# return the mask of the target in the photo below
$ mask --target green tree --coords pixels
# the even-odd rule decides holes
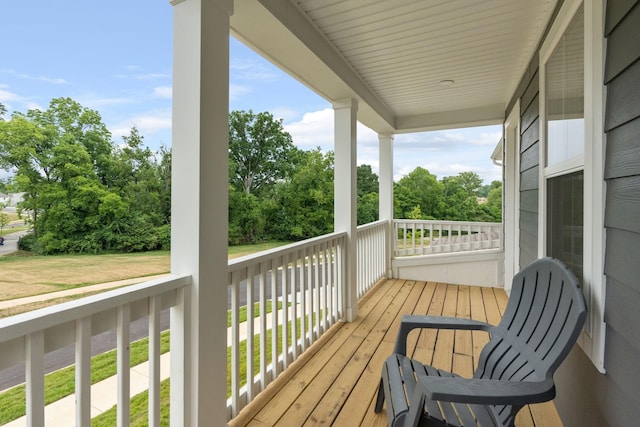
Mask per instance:
[[[502,222],[502,194],[503,190],[501,181],[493,181],[491,184],[491,188],[488,193],[486,206],[492,221],[498,222]]]
[[[361,225],[376,221],[379,219],[379,192],[373,193],[367,193],[362,195],[358,197],[357,208],[357,224]]]
[[[438,182],[436,176],[432,174],[427,170],[418,166],[413,171],[396,182],[394,186],[394,218],[410,218],[412,211],[415,215],[415,208],[418,207],[423,219],[441,219],[444,217],[445,207],[443,195],[444,191],[444,187],[442,183]]]
[[[229,190],[229,245],[235,245],[256,243],[259,241],[265,239],[266,214],[264,210],[262,201],[256,195],[240,191],[230,185]]]
[[[357,224],[360,225],[372,222],[377,221],[379,217],[379,181],[378,177],[373,171],[370,165],[365,164],[357,166]]]
[[[291,136],[283,129],[282,120],[276,120],[271,113],[265,112],[255,114],[250,110],[249,112],[241,111],[232,111],[229,116],[229,146],[230,168],[230,182],[235,188],[248,194],[260,191],[286,177],[291,172],[290,156],[294,148]]]
[[[167,161],[161,157],[169,153],[162,148],[159,153],[160,159],[156,159],[156,154],[144,145],[144,138],[134,126],[128,136],[123,137],[124,145],[118,149],[113,157],[116,166],[120,173],[117,179],[120,194],[130,205],[136,216],[145,218],[155,226],[170,223],[170,188],[166,189],[170,183],[170,166],[167,172]]]
[[[357,167],[357,188],[358,196],[362,196],[369,193],[379,193],[379,180],[377,175],[373,171],[371,166],[367,164],[363,164],[358,166]]]
[[[482,180],[477,173],[473,172],[460,172],[457,178],[462,188],[469,194],[478,197],[482,188],[483,184]]]
[[[478,203],[476,193],[474,190],[476,184],[470,185],[465,181],[464,176],[461,174],[454,177],[444,177],[442,181],[444,188],[444,198],[446,206],[446,212],[445,217],[448,220],[463,221],[472,221],[476,220],[478,208]]]
[[[278,183],[268,209],[268,219],[269,234],[274,238],[280,240],[301,240],[332,232],[334,223],[334,162],[333,151],[323,154],[319,149],[299,152],[297,166],[288,180]]]
[[[159,177],[166,165],[155,160],[153,153],[142,145],[142,137],[134,127],[125,141],[125,147],[121,149],[114,147],[111,137],[99,114],[68,98],[52,99],[48,110],[29,110],[26,114],[14,113],[9,121],[0,121],[0,167],[11,168],[16,172],[14,183],[18,190],[26,193],[21,208],[32,211],[35,234],[34,249],[41,253],[74,252],[98,252],[108,250],[126,251],[156,249],[168,240],[168,216],[161,210],[167,196],[158,195],[166,186]]]
[[[0,212],[0,232],[2,232],[4,227],[6,227],[10,222],[10,218],[8,214],[4,212]]]

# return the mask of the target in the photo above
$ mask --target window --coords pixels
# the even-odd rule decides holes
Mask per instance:
[[[582,284],[584,282],[583,273],[583,264],[584,260],[583,245],[584,202],[583,193],[584,171],[573,172],[552,178],[547,181],[547,254],[563,261],[576,275]]]
[[[604,158],[603,107],[604,102],[603,69],[604,34],[604,0],[594,0],[587,2],[580,0],[565,0],[553,23],[540,50],[540,161],[538,241],[539,256],[554,256],[566,263],[581,281],[590,316],[578,342],[599,371],[604,372],[605,325],[603,316],[605,299],[604,253]]]
[[[584,127],[584,9],[581,4],[545,64],[546,160],[545,174],[547,178],[547,255],[556,257],[565,262],[583,284],[583,212],[584,150],[585,144]]]

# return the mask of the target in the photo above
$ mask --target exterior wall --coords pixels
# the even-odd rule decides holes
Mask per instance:
[[[605,402],[602,409],[611,425],[626,425],[637,416],[640,405],[640,368],[637,362],[640,358],[640,329],[638,323],[640,316],[640,264],[637,257],[640,252],[640,151],[640,30],[640,5],[637,1],[619,0],[608,0],[606,21],[607,52],[605,71],[605,83],[607,87],[607,100],[605,116],[606,149],[605,178],[607,185],[607,196],[605,208],[605,225],[607,232],[605,267],[607,282],[605,314],[607,342],[605,356],[607,379],[602,386],[606,392],[616,396],[615,402]]]
[[[607,191],[605,214],[606,241],[605,270],[607,281],[605,313],[606,328],[605,375],[599,374],[581,350],[576,347],[555,376],[558,387],[557,407],[566,426],[625,426],[634,424],[640,405],[640,368],[637,363],[640,358],[640,330],[637,326],[640,318],[640,267],[637,255],[640,251],[640,180],[640,31],[640,3],[627,0],[607,0],[605,35],[607,40],[605,74],[607,93],[605,120],[606,145],[605,176]]]
[[[520,268],[523,268],[538,258],[538,202],[539,172],[540,168],[539,161],[539,99],[538,76],[538,60],[537,56],[530,66],[524,80],[526,87],[521,97],[520,152],[520,215],[519,226],[520,234],[519,238],[520,246]]]

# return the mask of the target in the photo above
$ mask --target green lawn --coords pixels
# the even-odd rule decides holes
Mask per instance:
[[[256,244],[247,245],[229,246],[228,251],[229,259],[236,258],[252,254],[258,252],[264,251],[288,244],[292,242],[286,242],[277,241],[273,242],[267,242]]]

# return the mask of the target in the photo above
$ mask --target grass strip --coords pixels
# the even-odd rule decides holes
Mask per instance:
[[[52,403],[75,392],[75,366],[70,366],[54,372],[45,376],[45,405]],[[25,415],[26,393],[26,385],[22,384],[8,390],[0,395],[0,426]],[[91,384],[96,383],[116,374],[117,360],[116,350],[113,350],[93,357],[91,361]],[[145,338],[131,343],[130,347],[131,359],[131,366],[135,366],[148,360],[148,339]],[[161,353],[169,352],[169,330],[161,333]]]
[[[131,398],[130,423],[130,427],[146,427],[148,424],[148,391],[145,391]],[[161,382],[160,389],[160,425],[163,427],[169,427],[170,407],[170,392],[169,379],[166,379]],[[116,425],[117,419],[117,406],[116,405],[91,420],[92,427],[110,427]],[[240,341],[240,368],[241,386],[246,383],[246,340]],[[231,397],[231,358],[231,348],[227,348],[227,397]],[[272,352],[271,342],[272,330],[267,330],[267,359],[270,360]],[[258,373],[260,368],[259,363],[260,356],[259,352],[254,352],[254,376]],[[254,335],[254,348],[259,348],[260,335]],[[291,339],[291,329],[289,326],[289,334],[287,342],[290,343]],[[278,352],[281,352],[282,342],[278,341]],[[279,333],[281,333],[282,327],[280,324],[279,329]],[[300,318],[297,323],[300,324]]]
[[[247,319],[247,310],[246,306],[239,307],[239,313],[238,315],[239,319],[239,323],[244,323]],[[254,319],[260,316],[260,303],[254,303]],[[232,316],[231,311],[228,311],[227,320],[227,327],[232,327]],[[267,314],[272,312],[272,301],[267,299],[266,310]],[[278,305],[278,310],[282,310],[282,303],[278,301],[277,307]]]
[[[148,391],[145,391],[131,398],[130,409],[130,427],[148,427]],[[160,425],[164,427],[168,427],[170,419],[170,379],[167,378],[160,383]],[[92,427],[112,427],[117,425],[117,406],[113,407],[92,419],[91,424]]]

